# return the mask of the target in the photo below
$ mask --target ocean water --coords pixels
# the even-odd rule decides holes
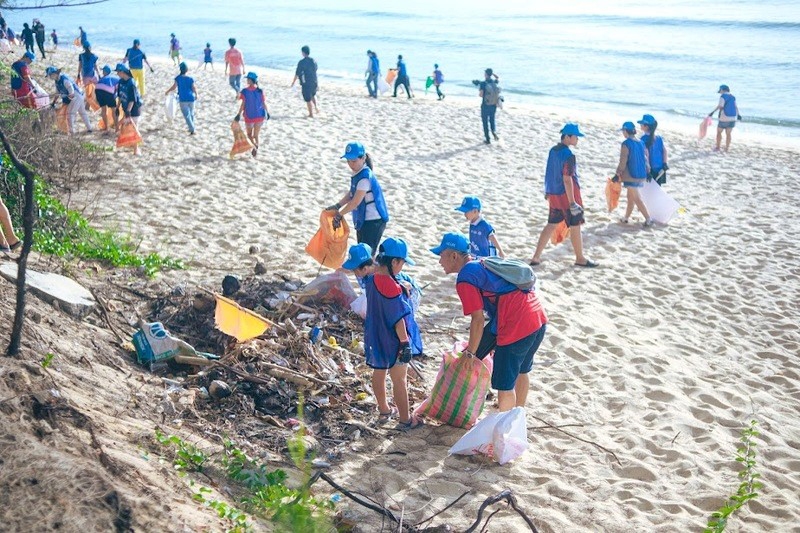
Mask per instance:
[[[56,27],[63,42],[71,41],[82,24],[95,47],[124,49],[137,37],[148,55],[167,55],[170,32],[176,33],[188,58],[199,59],[206,42],[210,42],[220,69],[228,37],[236,37],[248,64],[291,71],[299,58],[299,46],[309,44],[322,76],[362,84],[367,48],[377,52],[384,72],[395,63],[397,54],[404,55],[416,94],[422,94],[425,80],[438,62],[445,76],[444,90],[448,95],[475,96],[472,80],[482,78],[484,68],[491,67],[499,74],[507,102],[562,108],[579,120],[582,115],[602,113],[624,120],[638,119],[644,112],[654,114],[662,125],[673,121],[693,124],[717,105],[719,84],[729,84],[746,122],[738,127],[768,137],[800,138],[800,2],[793,0],[666,0],[651,3],[623,0],[566,2],[458,0],[385,2],[288,0],[220,2],[216,0],[159,1],[113,0],[99,5],[4,13],[15,29],[31,18],[40,17],[49,30]]]

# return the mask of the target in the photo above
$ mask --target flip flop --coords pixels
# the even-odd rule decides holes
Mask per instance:
[[[0,252],[5,253],[7,253],[11,251],[11,248],[7,246],[3,245],[0,245]]]
[[[587,260],[586,263],[581,264],[579,263],[575,263],[574,266],[587,268],[591,268],[598,267],[599,263],[594,262],[590,260]]]
[[[385,413],[379,412],[378,421],[380,423],[384,423],[398,415],[398,411],[396,407],[391,407],[389,412]]]
[[[530,260],[528,264],[532,267],[539,266],[541,263],[541,261]]]
[[[403,423],[404,422],[399,422],[395,428],[397,430],[403,432],[407,432],[411,430],[419,428],[425,425],[424,421],[420,419],[415,419],[413,418],[407,422]]]
[[[17,242],[9,246],[9,248],[12,252],[13,251],[22,246],[22,242],[23,241],[19,240]]]

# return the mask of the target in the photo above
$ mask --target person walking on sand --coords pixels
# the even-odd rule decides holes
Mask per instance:
[[[68,130],[71,135],[75,134],[75,116],[79,113],[89,133],[93,131],[86,109],[84,95],[77,83],[59,69],[53,66],[48,66],[45,71],[46,76],[55,82],[55,86],[63,104],[67,106],[67,110]]]
[[[118,92],[119,104],[123,111],[125,119],[130,119],[134,124],[138,124],[139,119],[141,115],[141,107],[142,103],[140,94],[132,73],[124,64],[121,63],[116,65],[115,71],[120,79],[118,86]],[[140,144],[136,144],[134,148],[134,155],[141,155]]]
[[[22,242],[15,233],[9,212],[1,197],[0,199],[0,252],[4,252],[7,253],[15,250],[21,246]]]
[[[742,120],[736,99],[730,92],[729,86],[724,84],[719,87],[718,93],[720,97],[717,107],[707,116],[711,117],[715,112],[719,111],[716,139],[716,144],[714,151],[720,151],[723,130],[725,132],[726,142],[724,151],[727,152],[730,146],[732,129],[735,127],[737,120]]]
[[[310,49],[308,46],[302,46],[301,53],[303,58],[298,63],[295,74],[290,86],[291,88],[299,80],[301,85],[303,98],[306,103],[308,112],[308,117],[313,119],[312,104],[317,114],[319,111],[317,105],[316,95],[318,87],[317,74],[317,63],[313,58],[309,57]]]
[[[430,251],[439,256],[439,263],[446,274],[457,274],[456,291],[461,301],[463,314],[470,317],[469,340],[462,356],[483,358],[494,348],[494,354],[491,386],[498,391],[498,411],[504,412],[516,407],[524,407],[530,386],[529,374],[532,369],[534,357],[545,336],[547,321],[547,316],[534,290],[523,290],[489,270],[483,261],[473,259],[469,252],[469,243],[465,236],[457,233],[448,233],[443,236],[441,244]]]
[[[177,89],[180,108],[189,130],[189,135],[194,135],[195,131],[194,116],[194,104],[197,98],[197,92],[193,78],[187,76],[188,70],[188,66],[184,61],[179,64],[180,73],[174,80],[173,85],[164,93],[166,95]]]
[[[42,60],[46,58],[44,46],[45,41],[46,37],[45,32],[45,27],[39,19],[34,19],[32,28],[34,32],[35,36],[35,40],[38,48],[42,56]]]
[[[144,64],[147,65],[151,73],[155,71],[149,63],[145,54],[140,47],[140,41],[138,38],[133,40],[133,46],[127,50],[122,62],[127,62],[130,73],[137,85],[140,98],[143,98],[145,94],[145,81]]]
[[[99,58],[91,52],[91,43],[87,42],[84,46],[84,52],[79,55],[79,66],[76,80],[85,86],[88,84],[96,84],[100,76],[100,72],[98,68],[97,63]]]
[[[225,53],[224,57],[225,61],[225,73],[229,78],[229,84],[236,92],[238,97],[241,92],[241,79],[245,69],[245,65],[243,55],[236,47],[237,42],[235,38],[229,38],[228,42],[230,47]]]
[[[500,140],[496,132],[495,118],[497,109],[500,99],[500,94],[501,90],[498,84],[499,78],[490,67],[485,70],[485,80],[478,83],[479,91],[479,95],[482,99],[481,104],[481,117],[485,139],[484,144],[492,144],[489,135],[490,130],[495,140]]]
[[[13,96],[24,108],[35,109],[36,107],[33,81],[31,77],[29,65],[35,60],[35,56],[33,52],[26,51],[21,58],[11,65],[12,73],[10,82]]]
[[[539,237],[535,251],[529,264],[534,267],[541,264],[541,255],[558,225],[564,222],[569,229],[570,239],[575,255],[575,266],[591,268],[599,266],[596,262],[589,260],[584,254],[581,230],[581,226],[585,221],[576,158],[570,148],[577,145],[579,138],[585,136],[580,131],[577,124],[567,123],[560,131],[560,142],[549,150],[544,181],[544,194],[549,206],[548,220]]]
[[[498,256],[504,259],[505,255],[497,239],[494,228],[481,216],[481,202],[479,198],[474,196],[466,196],[463,200],[460,206],[456,207],[455,210],[463,213],[465,217],[470,223],[469,234],[471,255],[475,257],[481,257]]]
[[[437,92],[438,100],[442,100],[446,97],[441,90],[440,87],[444,81],[444,78],[438,64],[434,64],[433,79],[433,84]]]
[[[339,217],[352,212],[353,224],[357,233],[357,242],[369,245],[372,251],[377,249],[389,218],[388,210],[380,184],[375,176],[372,159],[360,142],[352,142],[347,145],[342,159],[345,159],[351,172],[350,187],[347,193],[335,204],[325,209],[339,212]]]
[[[58,37],[56,29],[53,29],[53,30],[50,35],[50,37],[54,47],[54,51],[58,51]]]
[[[102,74],[95,87],[95,93],[103,122],[102,132],[109,133],[109,127],[113,122],[114,130],[118,129],[117,96],[118,86],[120,82],[120,78],[113,74],[109,65],[105,65],[102,69]]]
[[[174,33],[170,33],[171,40],[170,38],[169,56],[172,60],[174,65],[178,65],[182,62],[180,50],[181,50],[181,46],[179,41]]]
[[[623,124],[620,130],[625,138],[621,145],[619,163],[615,173],[615,179],[621,180],[623,186],[626,190],[627,202],[625,215],[620,219],[621,223],[627,224],[632,213],[635,204],[645,219],[642,227],[651,227],[654,222],[650,217],[646,206],[640,197],[639,190],[643,187],[650,172],[646,148],[643,142],[636,138],[636,130],[634,124],[629,121]]]
[[[400,86],[404,87],[408,99],[412,99],[412,95],[409,84],[409,78],[407,72],[407,67],[402,55],[398,55],[397,68],[397,74],[394,85],[393,97],[397,97],[397,91]]]
[[[258,85],[258,75],[254,72],[249,72],[246,76],[248,86],[242,90],[240,95],[241,101],[239,114],[244,116],[247,136],[254,146],[251,153],[254,158],[256,157],[260,146],[259,139],[261,129],[264,123],[270,117],[267,106],[263,90]]]
[[[205,71],[207,66],[211,66],[212,73],[214,70],[212,54],[212,51],[210,43],[206,43],[206,47],[203,51],[203,70]]]
[[[30,27],[28,23],[23,23],[23,29],[21,33],[21,37],[24,43],[26,51],[34,53],[34,34]]]
[[[378,98],[378,78],[380,75],[380,63],[376,53],[368,49],[367,53],[368,57],[368,65],[365,73],[367,77],[366,82],[370,97],[374,98]]]
[[[375,273],[366,275],[364,282],[367,301],[367,311],[364,326],[364,340],[366,364],[373,369],[372,386],[379,412],[379,419],[388,420],[397,412],[399,422],[397,429],[404,431],[420,427],[424,422],[411,416],[407,387],[407,367],[414,353],[421,353],[423,348],[418,326],[415,320],[409,292],[398,280],[397,276],[405,265],[415,265],[409,256],[407,245],[403,239],[387,238],[380,246],[376,261]],[[386,387],[387,372],[392,382],[393,397],[397,410],[392,409],[387,400]]]
[[[643,133],[641,140],[647,149],[647,154],[650,166],[650,170],[649,177],[655,180],[658,185],[664,185],[667,180],[666,172],[669,168],[667,162],[667,149],[661,136],[655,134],[658,124],[653,115],[645,114],[642,119],[637,123],[641,125]]]

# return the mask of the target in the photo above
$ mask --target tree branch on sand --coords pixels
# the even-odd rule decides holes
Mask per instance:
[[[97,4],[106,2],[109,0],[60,0],[48,3],[44,1],[29,2],[29,5],[22,5],[12,1],[4,0],[0,0],[0,9],[3,9],[11,11],[16,11],[65,7],[73,7]]]

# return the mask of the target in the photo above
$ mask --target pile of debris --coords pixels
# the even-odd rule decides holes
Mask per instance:
[[[154,300],[147,321],[161,322],[169,333],[191,344],[198,350],[220,355],[219,361],[206,361],[202,367],[186,366],[170,361],[165,381],[168,385],[163,404],[165,419],[179,418],[181,424],[195,424],[208,435],[246,440],[258,439],[260,445],[277,452],[286,450],[286,440],[302,427],[306,434],[307,448],[318,453],[324,450],[329,458],[366,436],[387,436],[392,426],[380,427],[371,384],[371,369],[363,362],[363,321],[334,294],[311,291],[298,280],[264,280],[255,276],[234,283],[235,293],[227,281],[228,298],[270,320],[274,325],[258,338],[241,343],[216,329],[214,320],[215,298],[205,290],[192,295],[180,290]],[[410,374],[409,392],[412,404],[424,399],[425,392],[418,377]]]

